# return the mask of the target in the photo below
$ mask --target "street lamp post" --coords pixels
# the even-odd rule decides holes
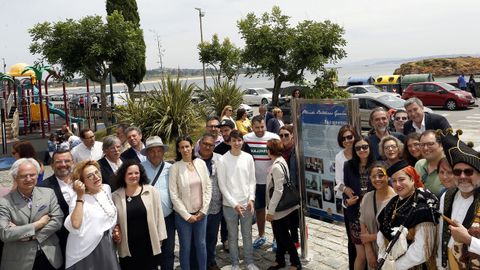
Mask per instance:
[[[203,34],[202,19],[205,15],[204,11],[203,13],[201,9],[202,8],[195,8],[199,13],[200,29],[201,39],[201,43],[203,43]],[[203,75],[204,87],[204,91],[205,91],[207,86],[206,81],[205,63],[203,62],[202,61]]]
[[[112,63],[111,61],[107,61],[106,63],[108,66],[109,72],[109,76],[110,92],[111,110],[111,120],[113,125],[114,123],[114,119],[113,115],[114,109],[114,100],[113,91],[112,74],[112,66],[111,68]]]

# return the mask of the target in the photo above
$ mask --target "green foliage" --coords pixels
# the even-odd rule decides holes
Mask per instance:
[[[229,105],[236,109],[239,107],[243,100],[243,93],[241,89],[233,82],[225,81],[217,83],[212,87],[208,87],[202,95],[204,99],[203,104],[206,108],[205,108],[207,115],[215,115],[220,116],[223,109],[226,105]]]
[[[187,84],[187,82],[182,83],[179,78],[173,79],[169,76],[161,80],[159,88],[148,92],[145,96],[138,100],[127,100],[127,106],[117,108],[116,115],[120,122],[128,123],[140,127],[145,137],[157,135],[163,138],[168,142],[174,140],[178,135],[185,134],[190,134],[200,118],[197,110],[196,105],[191,102],[194,88],[194,84]]]
[[[239,70],[242,66],[241,55],[241,50],[238,48],[227,38],[224,39],[223,43],[220,43],[219,39],[217,34],[214,34],[211,43],[207,42],[200,43],[198,46],[199,52],[199,58],[201,62],[207,64],[211,69],[212,75],[216,77],[217,82],[221,82],[220,81],[222,77],[229,81],[236,79]]]
[[[308,21],[302,21],[295,27],[291,27],[289,23],[290,17],[282,14],[279,7],[274,6],[271,13],[265,13],[259,17],[252,13],[248,14],[246,18],[238,22],[240,33],[246,44],[242,55],[244,63],[250,67],[248,74],[251,75],[260,73],[269,76],[274,79],[273,100],[274,105],[278,103],[279,90],[283,82],[300,82],[304,80],[304,74],[306,70],[314,74],[321,72],[326,63],[334,63],[347,55],[343,47],[347,44],[343,37],[344,31],[342,27],[329,21],[320,22]]]
[[[117,52],[112,59],[112,71],[117,81],[123,82],[127,85],[129,92],[133,92],[134,88],[142,81],[146,73],[145,57],[146,47],[143,36],[143,32],[140,28],[140,20],[137,5],[135,0],[107,0],[106,5],[108,17],[107,17],[109,29],[111,32],[111,36],[118,40],[115,44]],[[125,27],[123,24],[131,22],[131,27]],[[117,11],[119,16],[114,16]],[[127,29],[130,31],[125,31]]]
[[[314,84],[307,88],[302,92],[305,98],[318,99],[333,99],[348,98],[352,95],[344,90],[336,87],[336,82],[338,77],[335,69],[324,69],[322,75],[322,76],[316,78]]]

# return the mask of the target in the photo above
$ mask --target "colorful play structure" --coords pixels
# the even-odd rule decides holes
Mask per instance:
[[[86,119],[69,115],[68,109],[69,107],[65,84],[63,86],[63,103],[65,110],[55,107],[54,103],[49,101],[48,86],[48,79],[57,74],[48,66],[33,66],[23,63],[18,63],[10,67],[9,71],[0,77],[0,84],[3,84],[2,96],[0,98],[0,108],[2,111],[2,122],[5,132],[2,132],[2,138],[11,139],[16,138],[21,134],[32,133],[34,129],[41,128],[42,137],[45,138],[45,131],[51,132],[51,115],[57,115],[64,119],[66,124],[76,123],[80,126],[84,125]],[[48,73],[42,85],[42,77],[44,72]],[[44,92],[42,92],[42,86],[44,86]]]

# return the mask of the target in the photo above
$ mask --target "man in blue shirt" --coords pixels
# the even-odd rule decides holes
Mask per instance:
[[[464,76],[463,72],[458,78],[457,80],[458,86],[461,90],[466,90],[466,81],[464,77]]]
[[[159,190],[167,234],[167,238],[162,242],[160,264],[162,270],[170,269],[174,269],[175,230],[175,222],[172,203],[171,202],[169,192],[169,170],[172,165],[163,160],[165,152],[168,151],[168,145],[163,144],[161,138],[157,136],[147,138],[145,147],[141,151],[142,154],[146,156],[147,160],[141,163],[143,166],[152,186],[153,186]]]

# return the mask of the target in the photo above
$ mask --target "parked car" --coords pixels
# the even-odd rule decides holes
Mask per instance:
[[[361,123],[361,129],[370,129],[369,119],[370,115],[372,109],[379,107],[383,107],[387,112],[391,109],[397,110],[402,108],[404,111],[404,106],[405,100],[402,99],[395,96],[390,93],[372,93],[358,94],[351,97],[359,99],[359,104]],[[433,111],[429,108],[425,108],[425,112],[433,113]]]
[[[268,90],[265,88],[249,88],[244,91],[243,100],[243,102],[248,105],[253,105],[268,104],[272,99],[272,92]]]
[[[406,100],[412,97],[416,97],[420,99],[425,106],[434,107],[444,107],[449,110],[454,110],[458,108],[466,108],[475,104],[475,100],[469,92],[461,90],[447,83],[441,82],[423,82],[419,83],[414,83],[409,85],[403,92],[402,98]]]
[[[402,97],[398,94],[396,93],[382,91],[382,90],[373,85],[354,85],[356,86],[351,86],[345,89],[345,90],[353,95],[359,94],[370,93],[389,93],[398,97],[398,98]]]

